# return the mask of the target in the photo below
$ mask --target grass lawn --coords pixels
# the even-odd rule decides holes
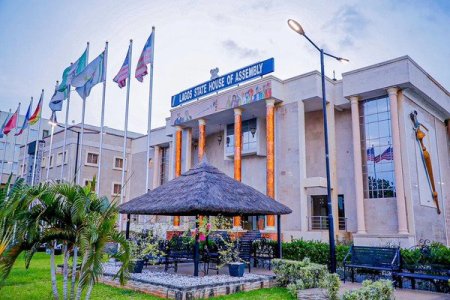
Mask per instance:
[[[11,300],[52,299],[49,256],[44,253],[36,253],[28,270],[25,269],[23,258],[19,258],[4,285],[0,290],[0,300]],[[140,293],[118,288],[111,287],[103,284],[97,284],[94,288],[92,294],[91,299],[106,299],[110,300],[123,299],[133,299],[156,300],[160,298]],[[287,292],[287,290],[282,288],[272,288],[270,289],[265,289],[248,292],[244,292],[222,297],[214,298],[215,299],[246,299],[250,300],[255,299],[271,299],[275,300],[282,299],[293,299]],[[62,293],[62,278],[58,277],[60,296]],[[62,264],[62,256],[57,256],[57,264]]]

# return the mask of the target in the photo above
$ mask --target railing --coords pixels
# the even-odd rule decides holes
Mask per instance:
[[[309,217],[309,230],[328,230],[328,217],[326,216],[313,216]],[[339,229],[340,230],[344,230],[344,232],[347,228],[347,218],[343,217],[339,217],[338,223]]]

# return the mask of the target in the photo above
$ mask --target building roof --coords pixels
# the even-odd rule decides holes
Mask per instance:
[[[213,216],[218,215],[230,216],[241,215],[274,215],[289,214],[293,211],[286,206],[261,193],[255,189],[236,180],[226,175],[208,163],[205,159],[199,164],[187,172],[163,185],[156,188],[148,193],[133,199],[119,206],[119,212],[125,214],[194,216],[199,215]]]

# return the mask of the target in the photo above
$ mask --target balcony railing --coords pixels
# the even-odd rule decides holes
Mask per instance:
[[[328,230],[328,217],[326,216],[313,216],[309,217],[309,230]],[[338,223],[339,227],[339,230],[347,231],[347,218],[343,217],[339,217]]]

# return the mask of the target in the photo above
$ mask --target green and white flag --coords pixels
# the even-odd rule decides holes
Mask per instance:
[[[105,67],[105,62],[104,58],[105,52],[102,52],[99,56],[86,66],[82,72],[72,79],[71,85],[75,87],[79,95],[84,99],[89,96],[91,90],[93,86],[101,82],[104,82],[106,78]]]
[[[72,64],[64,70],[61,83],[58,88],[59,93],[60,92],[64,92],[71,83],[74,77],[75,77],[82,72],[85,68],[87,64],[87,47],[84,52],[76,62]]]

